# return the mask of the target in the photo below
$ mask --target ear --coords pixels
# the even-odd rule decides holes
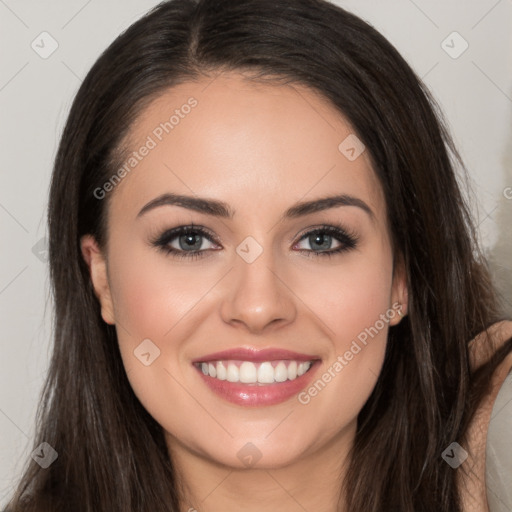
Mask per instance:
[[[101,306],[101,314],[104,321],[111,325],[115,324],[113,304],[108,280],[106,260],[95,239],[92,235],[84,235],[80,240],[81,249],[83,257],[89,269],[91,279],[95,292],[96,297],[98,298]]]
[[[408,296],[407,279],[404,262],[402,257],[398,257],[394,265],[392,286],[391,303],[393,309],[397,314],[389,321],[390,325],[396,325],[407,315],[408,309]]]

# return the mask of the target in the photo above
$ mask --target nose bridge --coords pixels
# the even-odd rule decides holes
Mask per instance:
[[[231,323],[243,323],[250,331],[260,331],[271,323],[286,323],[293,320],[295,313],[293,297],[289,290],[283,283],[282,278],[276,270],[276,262],[273,249],[269,244],[265,247],[254,238],[249,235],[237,246],[230,286],[230,291],[223,302],[222,313],[224,321]]]

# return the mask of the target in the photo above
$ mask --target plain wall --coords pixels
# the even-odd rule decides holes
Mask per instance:
[[[0,506],[5,504],[6,498],[31,452],[33,425],[40,392],[49,360],[51,335],[51,301],[46,305],[49,284],[44,246],[46,205],[52,162],[71,101],[81,81],[96,59],[118,34],[158,2],[147,0],[112,0],[100,2],[88,0],[5,0],[0,3],[0,43],[2,48],[0,75],[0,221],[2,245],[0,271],[1,350],[0,365]],[[474,212],[477,217],[482,240],[494,269],[498,285],[512,305],[512,245],[510,233],[512,207],[512,0],[434,0],[338,0],[338,4],[366,19],[393,43],[429,87],[444,111],[453,135],[470,172],[475,194]],[[39,36],[45,30],[58,42],[58,49],[45,60],[30,47],[33,41],[42,49],[41,37],[45,37],[45,48],[50,49],[48,36]]]

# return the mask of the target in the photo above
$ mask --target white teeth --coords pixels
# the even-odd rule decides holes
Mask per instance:
[[[283,382],[287,380],[288,376],[288,374],[286,366],[283,362],[279,362],[275,369],[274,370],[274,380],[277,382]]]
[[[239,373],[239,378],[240,382],[245,383],[253,383],[257,382],[257,373],[256,366],[251,362],[244,361],[240,366]]]
[[[263,362],[258,369],[258,382],[265,384],[270,384],[274,382],[274,370],[270,362]]]
[[[287,380],[294,380],[306,373],[311,366],[312,362],[301,362],[284,360],[271,362],[255,363],[248,361],[237,362],[229,361],[220,361],[205,363],[201,363],[200,367],[203,374],[221,380],[226,380],[234,383],[238,382],[246,384],[271,384],[275,382],[284,382]]]
[[[310,361],[306,363],[300,363],[298,366],[297,371],[297,375],[300,376],[302,375],[308,370],[311,365]]]
[[[227,368],[227,381],[232,382],[239,382],[239,371],[238,367],[234,364],[230,363]]]
[[[220,380],[226,380],[227,378],[227,370],[223,363],[220,360],[216,365],[216,378]]]
[[[288,379],[291,380],[295,379],[297,376],[297,362],[295,361],[291,361],[289,365],[287,370],[288,372]]]

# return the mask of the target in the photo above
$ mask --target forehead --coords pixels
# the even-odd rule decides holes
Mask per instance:
[[[235,204],[235,210],[249,206],[246,200],[251,197],[255,201],[274,197],[273,204],[286,207],[287,203],[337,192],[357,195],[369,203],[377,215],[385,213],[382,192],[367,152],[342,114],[317,92],[303,85],[254,82],[242,74],[231,72],[174,86],[153,100],[140,114],[130,130],[126,145],[128,150],[124,162],[125,176],[116,188],[113,201],[119,205],[138,207],[161,193],[172,192],[205,195]]]

